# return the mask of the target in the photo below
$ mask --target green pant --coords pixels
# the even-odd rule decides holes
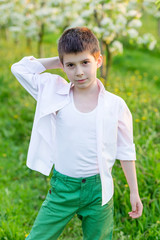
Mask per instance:
[[[60,235],[69,221],[70,221],[76,213],[78,217],[82,222],[83,240],[112,240],[113,224],[113,211],[114,207],[113,202],[113,198],[111,198],[109,202],[103,206],[101,206],[102,201],[101,192],[101,182],[99,174],[90,177],[82,178],[75,178],[64,175],[60,173],[54,169],[52,178],[51,179],[51,189],[49,190],[45,200],[42,205],[30,233],[26,239],[27,240],[56,240]]]

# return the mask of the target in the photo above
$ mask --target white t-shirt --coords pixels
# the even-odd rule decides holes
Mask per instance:
[[[73,91],[71,87],[70,94],[71,102],[63,108],[58,111],[56,118],[56,159],[55,169],[61,173],[68,176],[73,177],[87,177],[98,174],[99,172],[97,154],[96,131],[96,115],[97,107],[90,112],[86,113],[80,112],[75,106],[73,96]]]

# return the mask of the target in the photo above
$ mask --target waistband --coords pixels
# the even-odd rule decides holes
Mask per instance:
[[[60,173],[61,172],[56,171],[55,167],[53,170],[53,176],[60,178],[66,181],[77,182],[77,183],[86,182],[99,182],[101,181],[100,174],[92,175],[94,176],[84,177],[76,178],[65,175]]]

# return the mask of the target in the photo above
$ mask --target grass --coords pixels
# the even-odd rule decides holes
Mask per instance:
[[[117,159],[112,172],[115,186],[114,201],[114,215],[115,223],[113,240],[139,240],[143,239],[154,240],[160,239],[160,163],[160,113],[159,108],[160,104],[159,91],[160,86],[159,67],[159,55],[151,52],[137,49],[130,47],[125,48],[123,56],[117,56],[113,59],[113,63],[106,89],[111,92],[120,96],[124,99],[132,112],[134,133],[134,141],[136,145],[137,157],[136,165],[139,191],[144,207],[143,214],[141,218],[133,220],[128,217],[128,213],[131,209],[129,198],[129,189],[119,162]],[[17,46],[11,40],[8,42],[0,41],[0,47],[1,51],[0,78],[0,165],[0,240],[23,240],[30,230],[40,207],[45,198],[50,185],[49,184],[52,172],[48,178],[37,172],[29,170],[25,165],[36,104],[34,100],[20,85],[11,73],[10,68],[11,65],[25,56],[33,55],[37,58],[36,51],[36,45],[34,42],[31,50],[27,49],[23,37]],[[68,240],[73,239],[78,240],[82,239],[81,221],[75,216],[65,228],[59,239],[63,239]],[[44,46],[44,57],[50,57],[57,54],[56,46],[56,41],[51,45],[49,35]],[[60,74],[65,78],[65,74],[60,70],[50,70],[50,72]]]

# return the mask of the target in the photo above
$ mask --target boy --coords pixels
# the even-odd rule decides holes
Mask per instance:
[[[58,42],[58,49],[59,57],[36,59],[33,56],[29,57],[25,57],[19,62],[12,65],[12,72],[25,89],[37,100],[37,105],[28,153],[27,160],[27,166],[48,176],[54,163],[53,175],[51,179],[51,187],[35,221],[27,240],[55,240],[59,237],[68,222],[72,219],[75,214],[82,220],[83,240],[112,240],[113,224],[113,182],[111,172],[115,159],[119,159],[126,177],[130,190],[130,200],[132,207],[132,211],[128,214],[133,218],[137,218],[141,216],[143,207],[139,196],[136,175],[135,163],[136,157],[135,146],[133,142],[132,115],[123,99],[105,90],[103,85],[100,80],[96,78],[97,70],[102,64],[102,59],[98,41],[94,34],[87,27],[77,27],[65,30]],[[39,74],[47,69],[53,69],[56,68],[62,68],[71,83],[69,83],[58,75],[47,73]]]

